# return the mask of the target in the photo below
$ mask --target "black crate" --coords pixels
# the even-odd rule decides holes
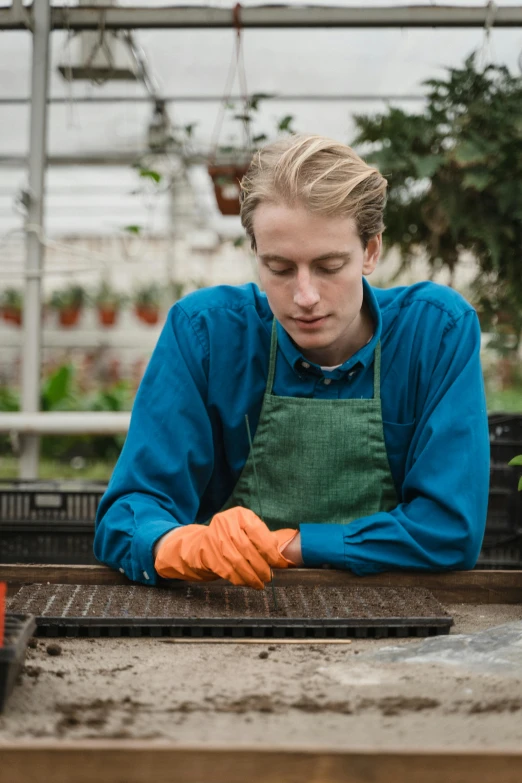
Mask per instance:
[[[0,482],[0,562],[78,565],[92,565],[97,563],[93,553],[94,521],[98,505],[107,485],[103,483],[72,481],[13,480]]]
[[[99,502],[107,487],[105,483],[99,482],[24,480],[0,480],[0,522],[46,522],[50,521],[73,522],[93,522]]]
[[[491,413],[488,417],[490,442],[502,441],[517,442],[522,447],[522,414],[508,413]]]
[[[65,524],[59,522],[35,523],[4,523],[0,521],[0,562],[5,564],[24,563],[73,565],[95,565],[99,563],[93,555],[94,523],[84,523],[80,522]]]
[[[5,622],[4,645],[0,649],[0,712],[4,711],[7,700],[14,687],[16,680],[24,662],[27,645],[36,628],[36,622],[34,616],[29,614],[14,614],[6,613]]]

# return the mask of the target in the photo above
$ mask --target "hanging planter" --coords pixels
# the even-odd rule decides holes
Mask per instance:
[[[106,327],[110,327],[114,326],[118,318],[122,304],[126,301],[126,297],[112,288],[108,282],[104,279],[92,297],[92,301],[97,311],[99,325]]]
[[[213,182],[214,190],[218,207],[222,215],[240,215],[240,188],[239,184],[248,169],[248,165],[221,164],[208,164],[208,172]]]
[[[7,289],[2,296],[0,304],[0,309],[3,320],[19,327],[22,323],[23,299],[22,293],[16,289]]]
[[[72,285],[67,288],[57,291],[53,293],[49,302],[49,307],[57,311],[59,324],[65,327],[70,327],[75,326],[78,322],[86,301],[86,293],[82,286],[76,285]]]
[[[7,306],[3,306],[1,311],[3,320],[9,323],[11,323],[19,327],[22,323],[22,313],[21,309]]]
[[[58,320],[60,325],[67,327],[75,326],[78,322],[81,314],[82,308],[78,307],[64,307],[58,311]]]
[[[162,296],[162,290],[158,284],[152,284],[141,288],[136,291],[134,298],[134,311],[139,320],[149,325],[154,325],[158,323],[160,316],[160,307]]]

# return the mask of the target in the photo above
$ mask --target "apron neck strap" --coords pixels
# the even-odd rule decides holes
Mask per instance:
[[[274,318],[272,323],[270,355],[268,376],[266,388],[266,393],[272,394],[275,372],[277,353],[277,328],[276,319]],[[374,399],[380,400],[381,395],[380,384],[381,352],[381,345],[379,340],[376,347],[374,357]]]

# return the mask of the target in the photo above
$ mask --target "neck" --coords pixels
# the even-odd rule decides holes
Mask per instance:
[[[341,346],[333,345],[326,349],[312,350],[303,351],[303,356],[319,366],[335,366],[343,364],[368,343],[372,336],[374,331],[374,324],[367,303],[364,301],[356,320],[352,325],[347,341]]]

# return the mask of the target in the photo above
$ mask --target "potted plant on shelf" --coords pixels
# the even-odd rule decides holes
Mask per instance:
[[[77,284],[73,284],[64,289],[58,290],[53,293],[49,302],[49,306],[57,311],[60,325],[68,327],[76,325],[87,300],[85,289],[81,286]]]
[[[122,306],[126,300],[126,297],[113,289],[107,281],[102,281],[98,289],[93,295],[92,300],[97,310],[99,323],[103,326],[108,327],[114,326]]]
[[[154,325],[158,323],[160,310],[160,306],[162,298],[162,288],[157,284],[148,284],[137,289],[134,296],[134,310],[138,318],[142,321],[150,325]]]
[[[0,306],[2,317],[5,321],[13,324],[19,327],[22,323],[23,299],[22,291],[12,288],[8,288],[2,293]]]

